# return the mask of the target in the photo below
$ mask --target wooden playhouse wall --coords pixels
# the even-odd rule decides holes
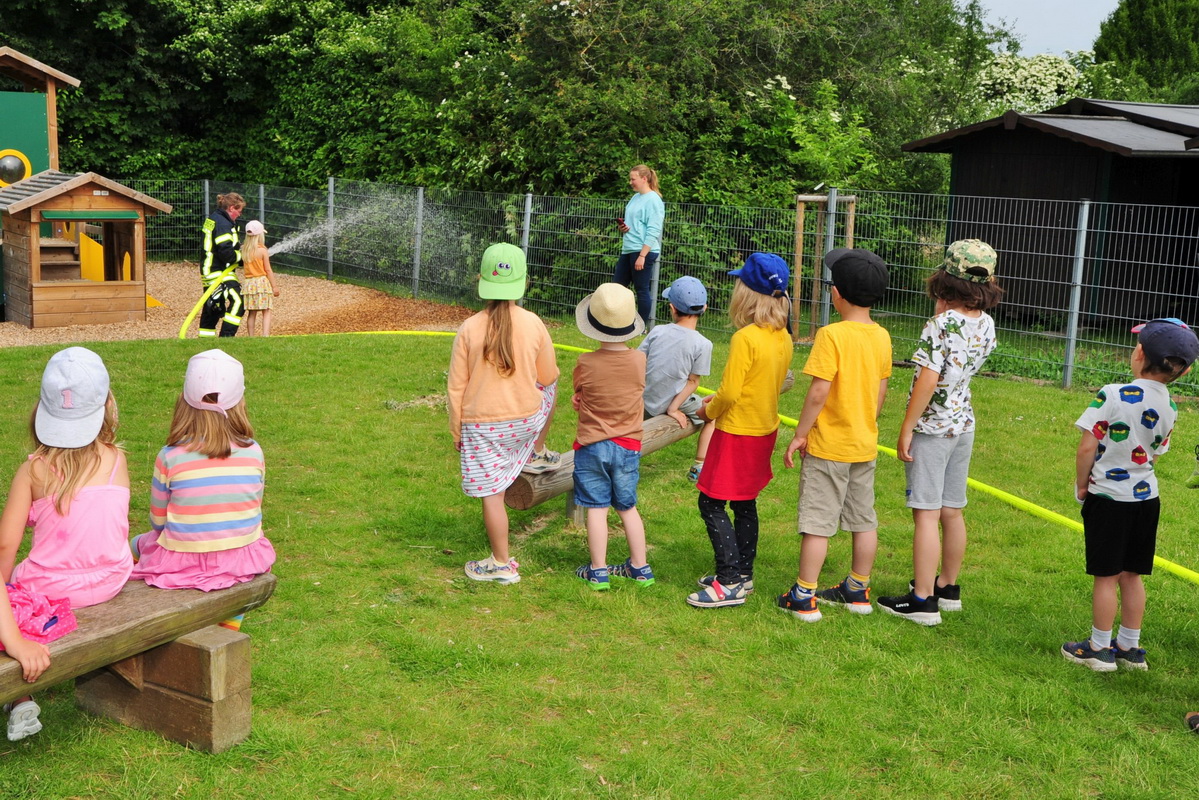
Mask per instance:
[[[4,287],[6,295],[6,319],[33,328],[56,327],[77,324],[101,324],[146,320],[146,302],[144,251],[144,206],[137,201],[113,192],[105,192],[94,184],[88,184],[47,200],[14,216],[3,214],[4,264]],[[121,262],[127,252],[130,263],[130,280],[107,280],[103,282],[84,280],[43,280],[39,237],[41,213],[50,210],[88,211],[93,212],[136,211],[139,219],[104,223],[106,272],[119,276]]]

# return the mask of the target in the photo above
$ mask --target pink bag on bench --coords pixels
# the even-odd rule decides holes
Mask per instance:
[[[15,620],[22,635],[32,641],[45,644],[55,640],[77,629],[78,623],[66,599],[52,600],[37,592],[27,590],[19,583],[6,585]],[[0,652],[5,649],[0,643]]]

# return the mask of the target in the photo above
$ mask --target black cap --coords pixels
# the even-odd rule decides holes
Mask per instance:
[[[878,255],[869,250],[853,248],[837,248],[827,253],[824,258],[824,263],[830,270],[833,282],[843,298],[851,304],[863,307],[871,307],[878,303],[884,296],[888,281],[888,274],[886,265]]]

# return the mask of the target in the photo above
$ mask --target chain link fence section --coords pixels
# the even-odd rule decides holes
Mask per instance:
[[[793,267],[793,329],[801,343],[832,318],[822,262],[824,252],[846,244],[875,250],[890,267],[890,291],[875,313],[891,332],[900,359],[911,353],[934,306],[923,290],[927,277],[942,265],[945,244],[960,238],[980,238],[999,252],[998,278],[1005,291],[1004,302],[993,312],[999,328],[999,346],[988,362],[988,370],[1070,384],[1096,385],[1128,378],[1133,324],[1164,315],[1199,321],[1199,208],[876,192],[839,194],[833,189],[827,196],[800,196],[794,208],[783,209],[668,203],[662,251],[653,288],[657,322],[670,319],[660,291],[680,275],[697,276],[709,289],[709,308],[699,326],[712,334],[730,331],[727,311],[734,280],[728,273],[755,251],[780,253]],[[539,314],[569,321],[578,300],[612,278],[622,244],[616,220],[623,214],[624,200],[487,193],[332,179],[324,190],[211,181],[129,180],[129,187],[172,204],[174,212],[147,221],[147,253],[153,260],[198,260],[201,223],[220,193],[236,191],[247,200],[246,218],[261,218],[268,230],[273,262],[279,268],[404,289],[414,296],[476,304],[477,266],[484,248],[497,241],[518,244],[527,252],[530,280],[525,303]],[[1199,378],[1186,377],[1176,384],[1186,394],[1199,394]]]

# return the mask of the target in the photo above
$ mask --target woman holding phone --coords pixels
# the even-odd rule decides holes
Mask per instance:
[[[646,165],[640,164],[630,170],[628,183],[635,193],[626,205],[624,216],[616,220],[623,237],[621,255],[616,266],[613,281],[623,286],[632,285],[637,298],[637,311],[643,320],[650,321],[654,304],[651,294],[651,283],[659,256],[665,210],[659,189],[658,177],[655,171]]]

